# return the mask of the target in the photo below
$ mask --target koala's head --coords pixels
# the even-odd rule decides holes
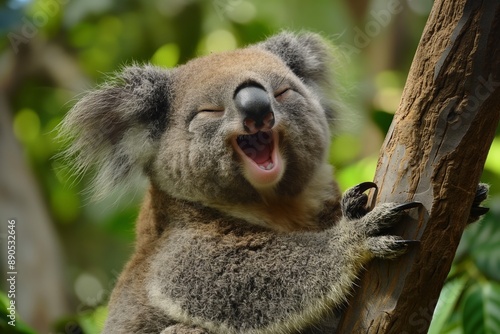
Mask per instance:
[[[165,69],[149,66],[134,66],[126,68],[116,78],[99,89],[89,93],[76,104],[64,121],[61,128],[74,139],[69,153],[76,156],[78,169],[83,172],[91,165],[98,166],[96,186],[105,191],[139,172],[147,175],[153,185],[174,197],[213,205],[237,203],[241,204],[262,201],[265,196],[295,196],[303,191],[321,166],[326,164],[331,108],[323,93],[329,86],[329,49],[318,35],[282,33],[261,43],[242,49],[198,58],[174,69]]]

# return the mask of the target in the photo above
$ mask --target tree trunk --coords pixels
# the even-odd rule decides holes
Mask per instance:
[[[59,243],[50,217],[31,171],[25,160],[21,147],[14,137],[11,115],[5,95],[0,91],[0,215],[1,223],[0,227],[1,265],[3,282],[2,286],[7,286],[6,278],[13,276],[8,272],[16,272],[15,277],[15,306],[20,318],[41,333],[48,333],[53,322],[69,312],[65,293],[67,288],[64,283],[63,262]],[[11,269],[7,264],[7,246],[8,224],[9,220],[15,220],[15,264]],[[7,318],[3,321],[11,321]]]
[[[383,146],[378,164],[375,181],[379,186],[377,202],[396,202],[419,201],[424,205],[420,212],[415,212],[391,232],[406,238],[420,240],[420,244],[413,246],[405,256],[393,261],[373,261],[359,282],[359,286],[344,315],[337,333],[426,333],[439,295],[452,263],[455,252],[468,219],[471,207],[487,154],[500,118],[500,4],[499,0],[437,0],[434,4],[411,68],[401,102]]]
[[[12,219],[16,219],[16,288],[15,305],[21,319],[40,333],[47,333],[52,329],[54,322],[70,312],[68,295],[69,289],[65,281],[64,256],[54,225],[32,171],[27,163],[21,146],[14,136],[10,98],[18,94],[23,81],[29,77],[36,77],[45,82],[53,79],[55,87],[60,87],[72,91],[81,92],[89,85],[70,56],[60,47],[46,43],[43,39],[34,38],[15,55],[12,50],[7,50],[2,54],[7,70],[0,72],[0,253],[2,258],[0,262],[2,283],[1,287],[7,287],[6,273],[13,271],[7,268],[7,222]]]

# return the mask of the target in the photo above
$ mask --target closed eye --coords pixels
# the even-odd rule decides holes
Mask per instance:
[[[197,112],[222,112],[225,110],[221,108],[204,108],[206,109],[201,109]]]
[[[199,105],[198,106],[198,112],[219,112],[224,111],[224,107],[217,103],[214,103],[206,102]]]
[[[278,102],[282,102],[285,99],[292,93],[292,89],[289,87],[285,87],[275,92],[274,96],[275,98]]]
[[[204,107],[200,108],[199,107],[198,114],[206,114],[209,116],[222,116],[224,113],[224,108],[220,107],[212,106],[207,106],[209,107]]]

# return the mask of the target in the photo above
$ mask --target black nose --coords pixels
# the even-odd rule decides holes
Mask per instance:
[[[248,86],[238,89],[234,97],[236,107],[243,114],[243,125],[246,132],[254,133],[260,130],[270,130],[274,124],[274,114],[272,111],[269,95],[262,87],[256,86]]]

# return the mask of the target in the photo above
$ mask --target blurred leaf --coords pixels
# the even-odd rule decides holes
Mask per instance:
[[[378,73],[375,78],[375,84],[378,89],[389,88],[395,88],[399,89],[403,87],[404,85],[404,79],[401,73],[396,71],[383,71],[379,73]]]
[[[483,284],[479,284],[473,288],[464,301],[463,314],[463,326],[465,334],[496,334],[500,333],[500,284],[492,282],[487,282]]]
[[[235,36],[230,31],[223,29],[217,29],[206,36],[201,42],[199,46],[199,52],[203,54],[215,53],[224,51],[233,50],[237,48],[237,42]]]
[[[402,88],[394,88],[390,87],[388,88],[383,88],[378,90],[373,100],[374,107],[385,111],[389,113],[394,114],[398,108],[402,93]]]
[[[335,137],[332,141],[330,147],[330,162],[334,165],[344,165],[352,161],[360,154],[361,148],[360,138],[352,135],[344,134]]]
[[[272,32],[268,25],[264,22],[257,20],[258,21],[253,21],[248,24],[242,25],[235,25],[238,27],[238,31],[244,45],[252,43],[256,43],[261,41],[263,36],[268,36],[272,34]]]
[[[443,328],[441,333],[439,334],[463,334],[463,330],[460,324],[460,321],[455,321],[454,323],[448,324]]]
[[[69,189],[59,185],[52,190],[50,200],[52,211],[56,217],[60,222],[65,223],[73,222],[78,216],[80,212],[81,208],[81,204],[79,198],[73,189]]]
[[[95,334],[93,333],[85,333],[81,327],[76,316],[70,315],[72,316],[67,316],[57,320],[53,327],[54,327],[55,333],[59,334],[62,333],[66,334],[69,333],[74,334]]]
[[[84,19],[91,14],[98,14],[102,13],[111,8],[113,4],[113,0],[88,0],[84,1],[68,1],[65,9],[64,18],[65,23],[69,25],[73,25]]]
[[[202,36],[202,25],[206,23],[206,17],[203,12],[202,7],[203,2],[199,1],[177,1],[185,5],[182,11],[172,19],[175,27],[176,41],[181,49],[180,62],[182,63],[194,56],[197,47],[197,43]],[[212,5],[212,0],[205,3]]]
[[[25,143],[29,143],[35,141],[38,137],[40,133],[40,119],[37,113],[33,110],[28,108],[24,108],[18,112],[15,116],[14,121],[14,132],[16,136],[21,142]]]
[[[394,116],[395,115],[388,112],[379,110],[377,110],[372,113],[372,119],[377,126],[382,132],[382,133],[386,134],[388,131],[392,122]]]
[[[0,332],[3,334],[36,334],[36,332],[28,326],[19,318],[19,314],[16,313],[15,318],[15,326],[10,325],[9,322],[12,320],[8,317],[10,316],[10,312],[8,308],[10,304],[10,301],[7,296],[4,292],[0,292]]]
[[[500,176],[500,138],[497,137],[494,139],[487,157],[485,165],[485,169],[487,169],[496,174]]]
[[[169,43],[160,47],[153,55],[151,59],[152,64],[169,68],[171,68],[177,65],[180,55],[180,50],[177,44],[173,43]]]
[[[458,249],[456,257],[461,258],[468,254],[477,267],[485,276],[499,280],[500,280],[500,224],[498,224],[499,217],[492,212],[486,215],[482,221],[471,226],[465,231]]]
[[[341,170],[336,173],[337,180],[341,188],[345,190],[353,186],[362,182],[373,180],[375,172],[378,157],[372,156],[363,159],[354,164],[347,167]]]
[[[89,22],[82,22],[74,27],[70,32],[69,37],[69,41],[74,47],[83,48],[93,44],[94,39],[98,32],[97,27],[93,24]]]
[[[115,235],[118,236],[123,236],[133,240],[135,229],[135,221],[138,214],[138,210],[137,205],[127,207],[119,210],[111,217],[107,219],[106,224],[104,227]]]
[[[31,5],[27,6],[27,16],[30,22],[34,24],[41,32],[48,33],[48,35],[52,36],[56,35],[60,27],[60,23],[65,3],[67,3],[63,1],[31,0]]]
[[[450,281],[446,283],[442,290],[437,304],[434,313],[431,324],[428,331],[428,334],[441,334],[444,332],[444,328],[453,311],[456,307],[457,302],[462,294],[464,290],[467,279],[466,277],[461,277],[461,278]]]
[[[377,89],[373,100],[373,104],[376,109],[382,110],[387,112],[393,115],[398,107],[401,97],[404,84],[404,80],[402,78],[401,73],[394,71],[381,71],[375,78],[375,85]]]
[[[108,313],[106,307],[97,307],[93,312],[85,314],[80,317],[79,322],[82,328],[86,334],[97,334],[102,332],[106,318]]]
[[[237,1],[233,7],[225,10],[227,17],[234,22],[242,24],[246,24],[252,21],[256,17],[257,10],[254,4],[248,1]],[[232,4],[229,1],[228,4]]]

